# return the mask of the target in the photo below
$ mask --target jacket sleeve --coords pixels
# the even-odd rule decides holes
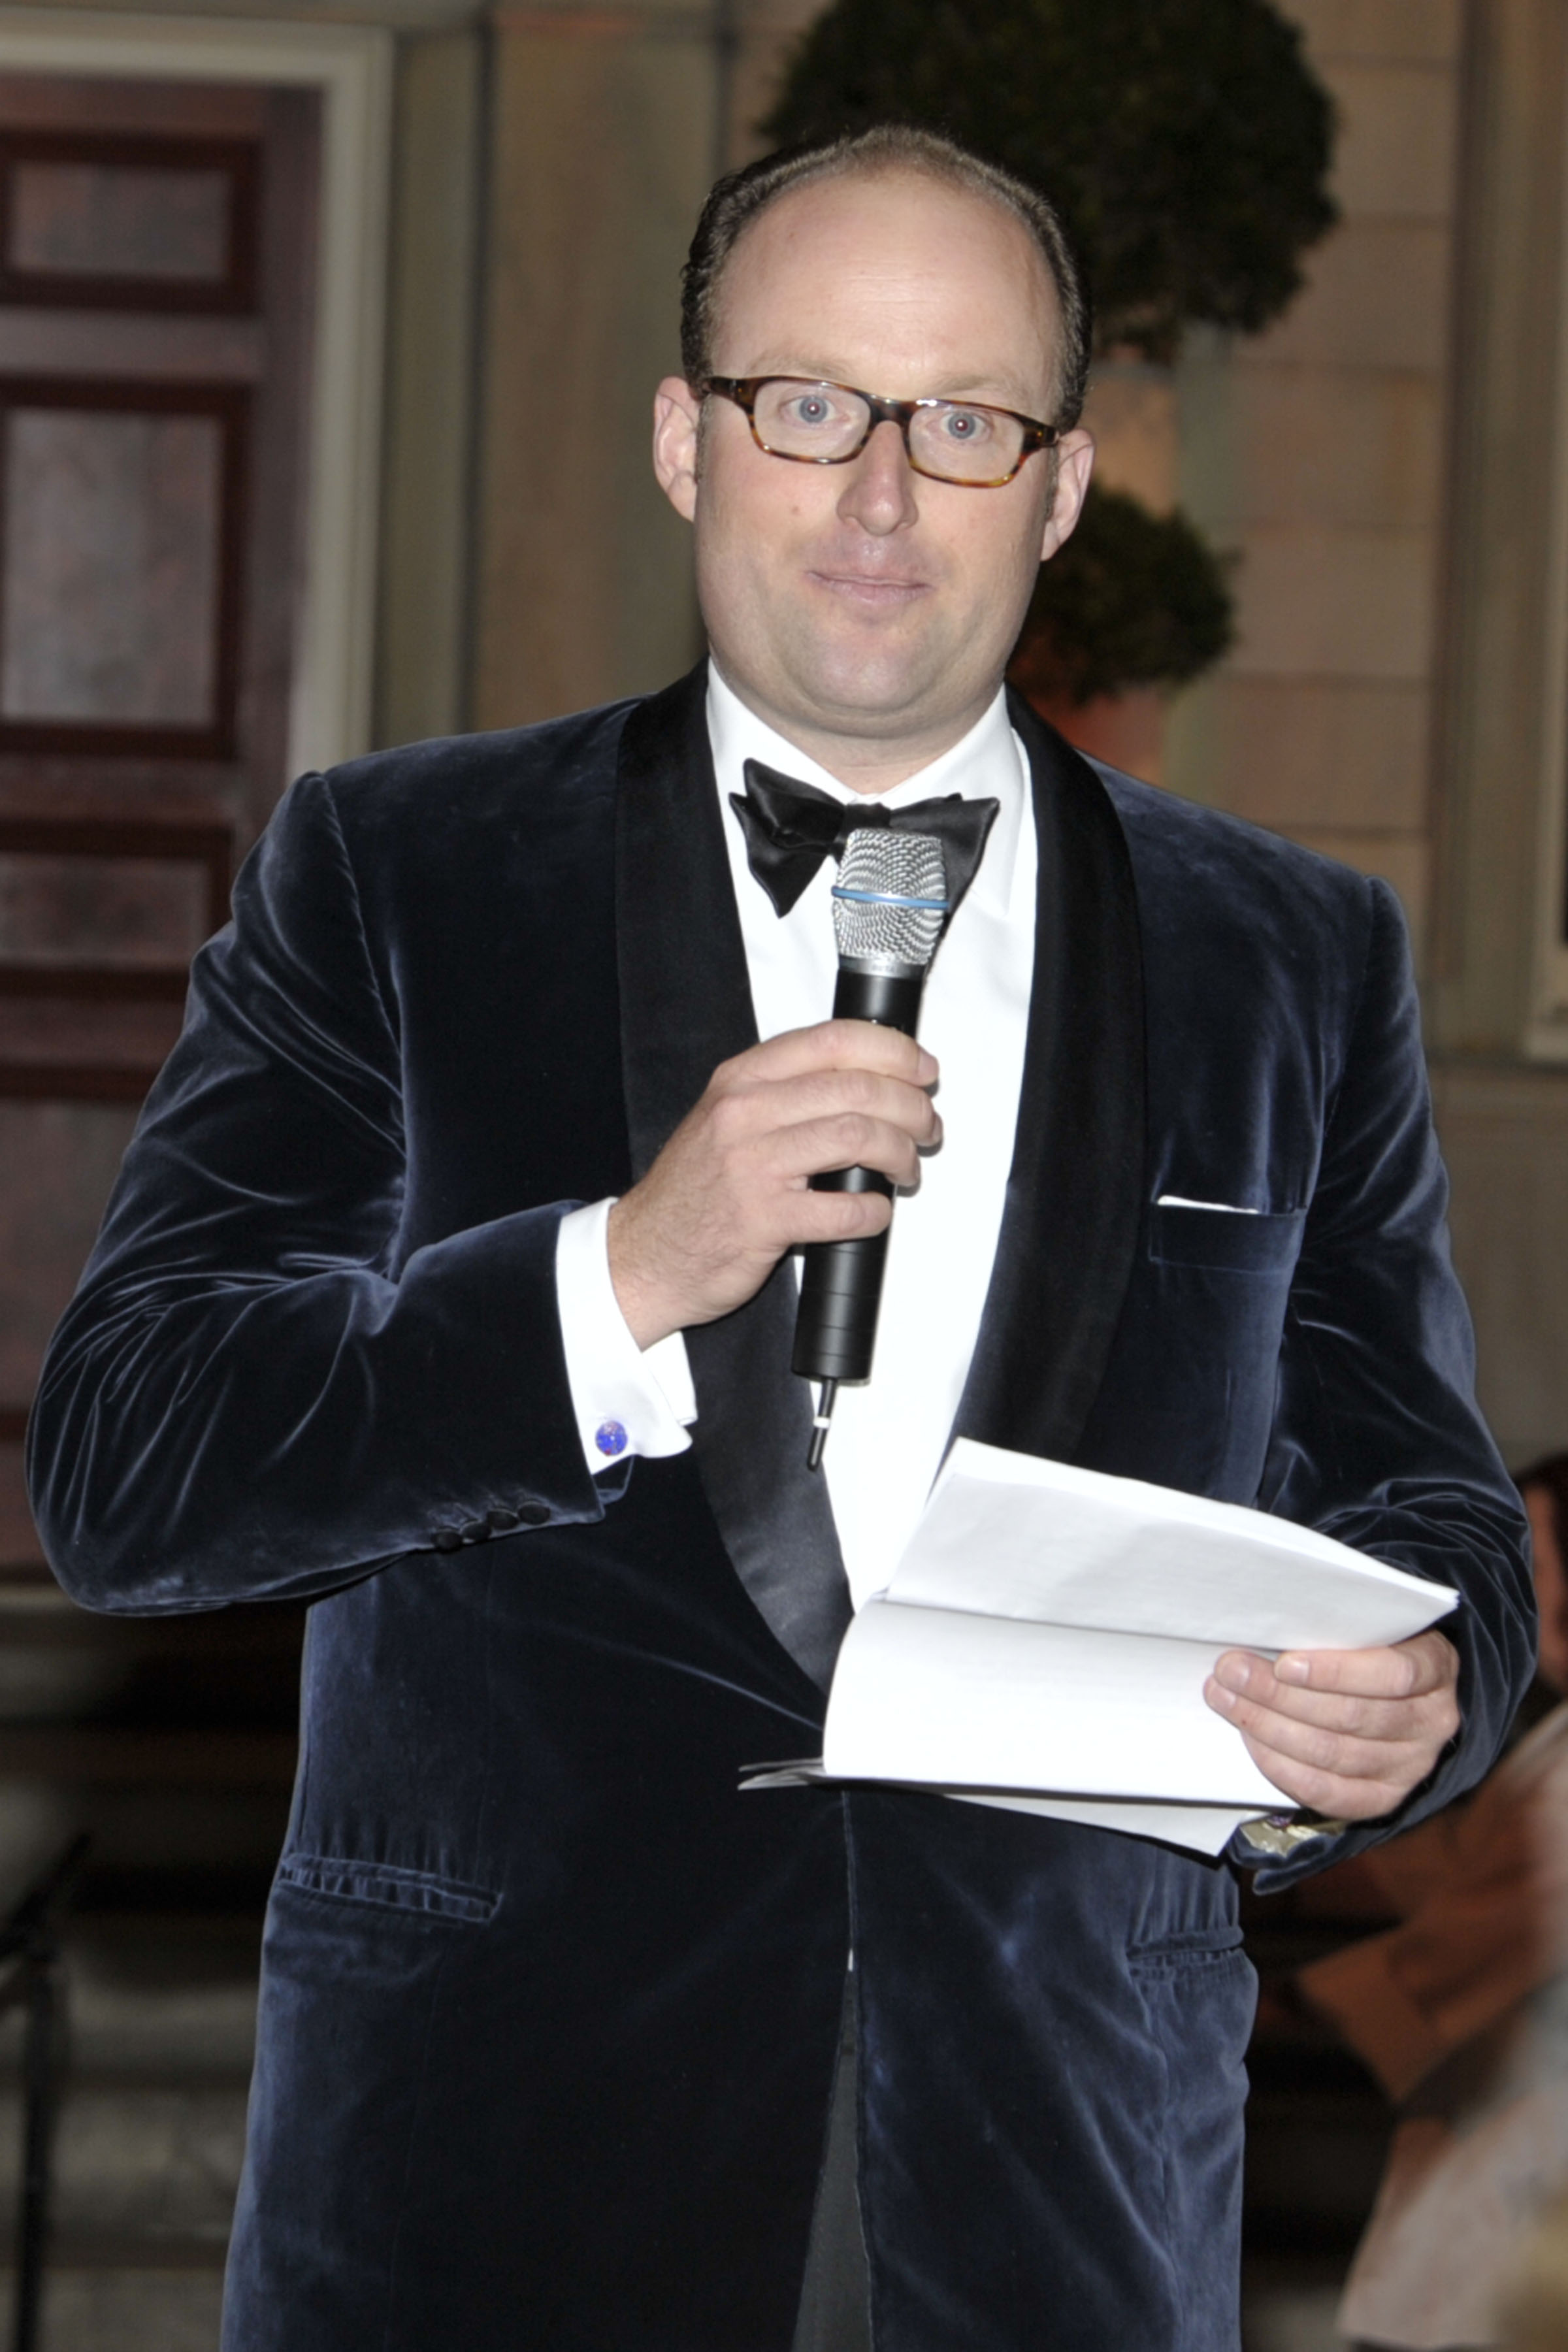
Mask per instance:
[[[411,1550],[449,1548],[489,1512],[530,1525],[599,1518],[606,1496],[584,1462],[567,1386],[555,1300],[554,1241],[566,1202],[508,1215],[399,1258],[405,1158],[398,1027],[366,948],[353,873],[325,778],[297,783],[237,879],[232,924],[196,958],[184,1033],[148,1100],[77,1295],[50,1344],[28,1433],[28,1482],[46,1551],[65,1588],[89,1608],[132,1612],[190,1611],[240,1600],[321,1594]]]
[[[1373,881],[1368,954],[1287,1311],[1272,1435],[1258,1505],[1416,1574],[1459,1589],[1462,1605],[1440,1628],[1459,1649],[1462,1730],[1430,1777],[1393,1817],[1310,1843],[1258,1876],[1264,1890],[1334,1861],[1429,1814],[1479,1780],[1498,1754],[1534,1664],[1534,1614],[1523,1510],[1474,1402],[1474,1343],[1468,1311],[1450,1262],[1446,1223],[1447,1187],[1432,1126],[1416,1000],[1403,919],[1388,886]]]

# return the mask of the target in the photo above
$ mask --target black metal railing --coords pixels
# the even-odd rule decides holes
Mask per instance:
[[[0,1985],[0,2011],[21,2005],[26,2011],[22,2059],[23,2132],[21,2189],[16,2230],[12,2352],[37,2352],[49,2211],[53,2129],[58,2105],[65,1997],[58,1934],[79,1882],[91,1841],[85,1832],[78,1835],[42,1875],[24,1894],[0,1928],[0,1969],[9,1965],[11,1973]]]

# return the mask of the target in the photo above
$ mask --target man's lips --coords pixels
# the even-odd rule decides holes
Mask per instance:
[[[837,568],[813,567],[808,575],[814,582],[837,596],[872,607],[906,604],[929,591],[931,583],[919,576],[899,575]]]

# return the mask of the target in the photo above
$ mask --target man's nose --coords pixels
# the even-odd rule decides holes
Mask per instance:
[[[875,426],[863,450],[846,470],[849,477],[837,508],[841,519],[855,523],[872,535],[886,535],[918,520],[914,473],[910,467],[900,426],[889,420]]]

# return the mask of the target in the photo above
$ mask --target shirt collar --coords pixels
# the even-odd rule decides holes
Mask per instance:
[[[1026,761],[1007,717],[1005,688],[999,688],[994,700],[962,740],[932,763],[876,798],[893,811],[923,800],[955,793],[965,798],[995,798],[1000,804],[982,863],[964,904],[984,903],[1005,916],[1009,906],[1025,800]],[[803,783],[811,783],[845,804],[862,798],[754,714],[728,685],[710,656],[708,674],[707,719],[721,808],[728,824],[740,826],[728,796],[744,791],[743,763],[752,758]]]

